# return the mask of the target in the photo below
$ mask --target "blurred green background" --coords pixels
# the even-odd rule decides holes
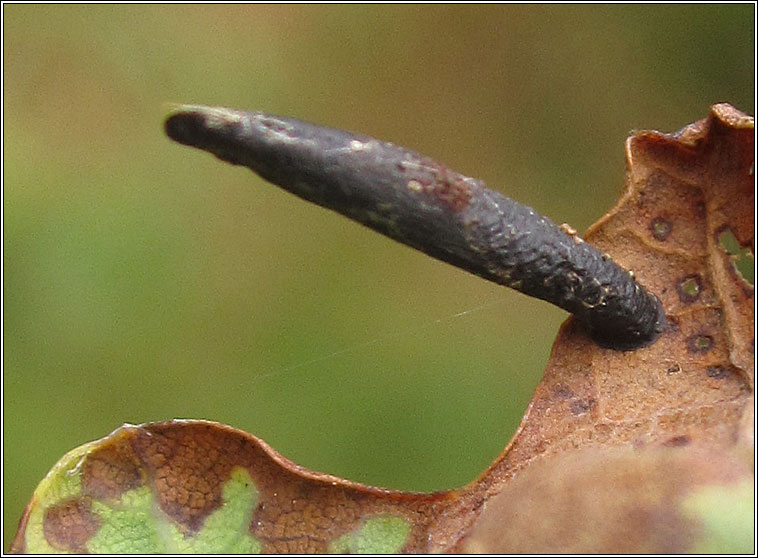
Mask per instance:
[[[754,18],[752,5],[636,6],[56,6],[4,5],[3,482],[5,547],[36,484],[62,454],[121,425],[179,417],[213,419],[255,433],[298,464],[363,482],[399,489],[427,491],[460,486],[474,479],[500,452],[516,428],[549,355],[552,340],[566,313],[444,265],[264,183],[250,172],[168,141],[161,130],[167,102],[187,102],[264,110],[373,135],[430,155],[561,222],[585,229],[615,202],[623,186],[625,139],[632,128],[672,131],[705,116],[711,103],[725,101],[754,114]]]

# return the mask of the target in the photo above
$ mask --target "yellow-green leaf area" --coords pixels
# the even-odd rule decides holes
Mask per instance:
[[[104,522],[96,534],[91,537],[87,544],[89,552],[99,554],[116,554],[131,553],[146,554],[164,551],[157,530],[157,524],[161,519],[153,516],[153,495],[148,486],[145,486],[125,492],[117,502],[92,501],[92,511]],[[161,512],[157,512],[162,518],[169,519]]]
[[[154,504],[154,496],[147,486],[128,491],[116,502],[93,502],[93,511],[103,521],[103,525],[86,546],[90,552],[111,554],[126,553],[171,553],[194,554],[225,553],[229,554],[260,553],[262,544],[249,534],[249,528],[258,497],[258,491],[249,474],[243,467],[234,468],[222,489],[222,504],[206,518],[201,529],[196,534],[185,536],[177,524]]]
[[[224,484],[222,491],[222,505],[207,517],[200,531],[192,537],[185,537],[173,522],[165,522],[161,529],[161,535],[167,545],[169,553],[222,553],[260,553],[262,547],[260,542],[249,534],[249,530],[253,511],[256,507],[259,494],[247,470],[241,467],[237,467],[232,470],[229,480]]]
[[[367,519],[359,529],[345,534],[336,540],[330,547],[330,553],[379,554],[387,554],[398,553],[407,541],[411,528],[407,521],[400,517],[394,516],[386,516]]]
[[[90,442],[74,449],[65,454],[51,469],[35,489],[32,500],[32,506],[25,535],[26,550],[30,553],[62,553],[61,549],[54,548],[48,543],[44,535],[43,524],[45,512],[49,507],[79,495],[81,491],[81,466],[87,454],[96,442]]]
[[[682,504],[683,511],[689,516],[697,519],[703,527],[703,533],[692,549],[692,553],[717,554],[754,554],[755,544],[753,533],[755,521],[754,480],[749,480],[729,486],[711,486],[700,488],[687,497]]]

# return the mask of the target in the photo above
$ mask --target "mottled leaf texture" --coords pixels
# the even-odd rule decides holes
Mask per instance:
[[[81,446],[63,457],[38,486],[25,512],[11,550],[15,552],[157,552],[242,553],[265,552],[403,553],[449,551],[483,553],[537,552],[618,553],[754,552],[753,464],[754,296],[752,284],[740,274],[723,240],[726,235],[754,252],[754,120],[724,103],[713,107],[709,116],[675,134],[640,132],[629,138],[627,188],[618,204],[589,230],[585,238],[639,278],[662,302],[668,325],[655,342],[634,351],[620,351],[598,346],[572,317],[562,326],[545,372],[520,427],[500,457],[478,479],[462,489],[434,494],[411,494],[369,487],[298,467],[250,434],[207,421],[182,421],[122,427],[104,439]]]
[[[64,457],[39,486],[26,512],[13,550],[35,553],[49,551],[120,553],[234,552],[251,553],[355,552],[360,551],[387,553],[424,549],[430,525],[458,496],[454,493],[414,495],[367,487],[324,474],[311,472],[289,461],[252,435],[215,423],[200,421],[173,421],[168,423],[122,427],[103,440],[83,446]]]

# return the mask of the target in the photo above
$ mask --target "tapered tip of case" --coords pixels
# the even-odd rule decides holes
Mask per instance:
[[[186,145],[195,146],[202,146],[201,140],[214,131],[219,131],[240,121],[240,117],[237,111],[220,107],[208,107],[197,105],[176,105],[169,112],[164,124],[166,134],[173,140]]]

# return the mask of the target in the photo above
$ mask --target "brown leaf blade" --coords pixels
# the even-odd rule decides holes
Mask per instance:
[[[718,546],[710,552],[752,552],[752,522],[749,517],[750,507],[737,506],[736,498],[752,500],[752,470],[739,456],[699,450],[695,448],[656,448],[640,451],[627,448],[591,448],[554,455],[538,462],[513,479],[506,490],[488,500],[480,519],[457,550],[468,553],[563,554],[681,554],[694,552],[714,539]],[[703,517],[690,512],[688,503],[705,491],[722,491],[731,501],[726,501],[727,507],[747,517],[730,517],[733,526],[741,520],[741,529],[733,528],[730,532],[732,540],[725,543],[715,534],[708,533]],[[730,516],[727,509],[712,510],[723,517]]]
[[[721,313],[732,366],[736,367],[753,388],[754,382],[754,288],[739,275],[720,239],[723,234],[731,232],[742,247],[755,248],[754,231],[755,184],[754,171],[754,120],[727,104],[719,104],[712,107],[710,116],[672,135],[647,132],[630,138],[627,144],[630,178],[647,199],[640,200],[652,211],[647,215],[652,247],[665,254],[675,251],[688,255],[687,262],[694,269],[686,276],[681,275],[677,287],[681,291],[689,277],[695,282],[713,290],[714,303],[704,302]],[[677,292],[684,312],[695,300],[685,292]],[[594,241],[602,248],[603,232]],[[662,224],[667,234],[660,234]],[[697,261],[704,256],[706,261]]]
[[[641,131],[627,141],[628,174],[626,191],[617,205],[590,229],[585,238],[619,262],[661,299],[669,325],[655,344],[630,352],[609,351],[592,343],[572,319],[562,326],[544,376],[515,437],[494,464],[470,489],[486,491],[487,497],[514,490],[510,480],[535,462],[578,449],[621,447],[652,448],[656,446],[706,448],[712,451],[730,451],[742,442],[752,446],[754,355],[754,289],[735,273],[732,264],[719,243],[719,235],[727,226],[742,245],[754,244],[753,119],[726,105],[714,105],[709,117],[674,134]],[[493,552],[513,552],[517,550],[499,547]]]

